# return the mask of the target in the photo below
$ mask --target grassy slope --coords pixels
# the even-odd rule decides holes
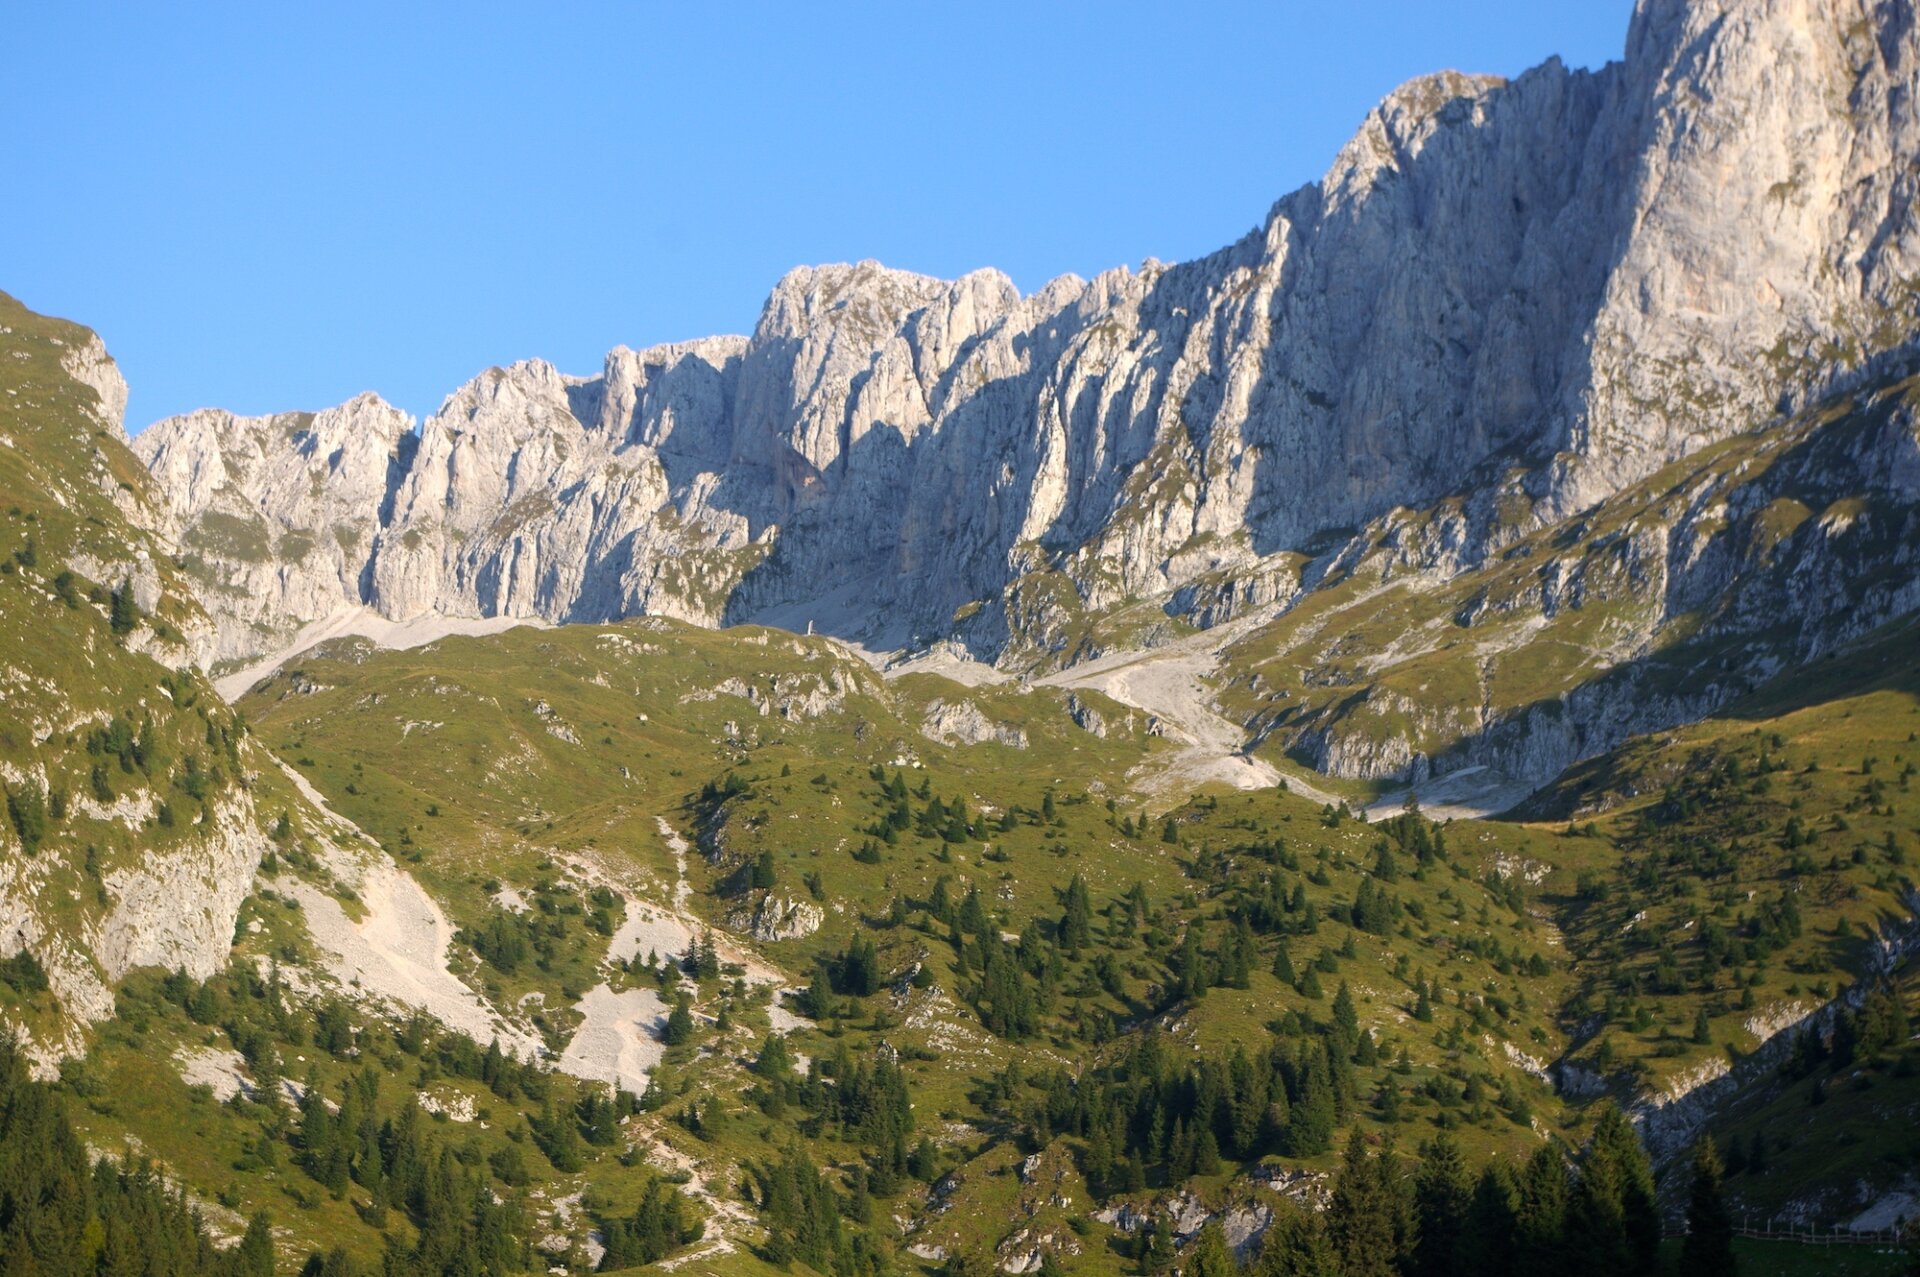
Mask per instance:
[[[1519,536],[1490,562],[1439,583],[1406,567],[1456,540],[1467,514],[1457,501],[1380,520],[1334,566],[1327,579],[1283,615],[1229,649],[1223,701],[1229,715],[1252,724],[1272,752],[1310,748],[1321,732],[1379,754],[1391,768],[1417,752],[1436,757],[1477,737],[1489,723],[1537,705],[1555,711],[1568,693],[1597,679],[1628,680],[1646,696],[1689,695],[1720,683],[1742,691],[1793,654],[1798,631],[1746,615],[1738,591],[1680,592],[1667,570],[1668,535],[1690,537],[1686,563],[1724,566],[1740,582],[1772,580],[1782,592],[1795,589],[1792,572],[1817,551],[1860,565],[1844,582],[1851,597],[1865,601],[1899,568],[1898,539],[1911,524],[1911,510],[1849,459],[1862,440],[1912,404],[1920,383],[1909,380],[1828,405],[1773,428],[1728,439],[1678,461],[1574,520]]]
[[[1603,898],[1568,901],[1570,943],[1583,955],[1584,985],[1596,1010],[1616,1012],[1577,1054],[1591,1064],[1603,1042],[1622,1066],[1658,1079],[1697,1069],[1721,1054],[1736,1061],[1756,1044],[1745,1026],[1755,1013],[1808,1013],[1873,969],[1880,940],[1911,936],[1915,864],[1920,863],[1920,643],[1909,619],[1732,704],[1711,720],[1636,741],[1573,770],[1531,804],[1536,815],[1569,819],[1561,838],[1573,877],[1590,864]],[[1761,1215],[1799,1206],[1812,1219],[1840,1219],[1913,1171],[1920,1149],[1909,1136],[1920,1099],[1913,1080],[1920,1058],[1912,1044],[1878,1066],[1789,1079],[1769,1067],[1754,1075],[1710,1126],[1724,1147],[1765,1139],[1769,1152],[1766,1172],[1737,1175],[1729,1182],[1741,1207]],[[1755,903],[1792,895],[1803,917],[1803,933],[1763,962],[1740,961],[1715,973],[1708,989],[1693,939],[1702,917],[1728,924],[1753,913]],[[1628,984],[1650,985],[1663,951],[1674,953],[1688,988],[1655,998],[1627,993]],[[1704,1006],[1712,1015],[1714,1044],[1663,1057]],[[1893,972],[1912,1017],[1917,1012],[1911,960]],[[1805,845],[1789,848],[1783,835],[1791,819],[1806,831]],[[1643,890],[1639,865],[1652,863],[1658,889]],[[1656,1010],[1652,1026],[1635,1029],[1641,1004]],[[1692,857],[1731,849],[1733,855],[1696,865]],[[1566,829],[1593,829],[1600,837],[1565,837]],[[1817,1079],[1827,1095],[1816,1109],[1811,1102]]]
[[[738,865],[771,851],[782,891],[807,899],[812,875],[827,919],[817,934],[760,948],[796,980],[859,934],[873,938],[888,973],[929,965],[934,988],[894,987],[840,1021],[796,1034],[800,1053],[825,1057],[846,1042],[858,1057],[884,1042],[910,1051],[917,1109],[966,1172],[936,1235],[996,1242],[1008,1229],[989,1225],[1012,1186],[992,1170],[1017,1153],[973,1097],[982,1082],[1017,1057],[1029,1072],[1110,1057],[1124,1046],[1099,1047],[1095,1023],[1155,1024],[1209,1055],[1267,1040],[1271,1024],[1292,1010],[1324,1022],[1337,984],[1348,981],[1389,1062],[1405,1048],[1407,1067],[1364,1070],[1360,1121],[1376,1123],[1369,1101],[1386,1084],[1401,1091],[1409,1141],[1444,1120],[1476,1154],[1529,1147],[1540,1135],[1489,1106],[1470,1113],[1426,1096],[1429,1079],[1483,1077],[1492,1097],[1509,1092],[1552,1128],[1580,1123],[1503,1046],[1546,1060],[1565,1045],[1554,1011],[1568,981],[1549,920],[1535,909],[1517,918],[1484,880],[1526,856],[1533,834],[1496,824],[1453,832],[1453,857],[1416,875],[1410,860],[1392,890],[1425,914],[1391,936],[1354,935],[1354,956],[1337,956],[1351,929],[1335,922],[1286,943],[1301,972],[1325,950],[1322,1001],[1309,1000],[1267,972],[1278,939],[1262,941],[1248,989],[1217,988],[1189,1007],[1166,1001],[1168,947],[1186,925],[1201,924],[1216,943],[1238,894],[1267,869],[1249,848],[1278,836],[1290,850],[1318,908],[1343,908],[1374,861],[1376,832],[1282,793],[1220,795],[1177,811],[1178,844],[1111,785],[1156,742],[1098,739],[1071,725],[1057,695],[961,689],[924,676],[884,684],[822,640],[644,622],[444,641],[419,651],[376,654],[355,645],[301,661],[244,702],[262,736],[303,769],[341,810],[387,839],[470,925],[487,916],[489,883],[529,886],[569,856],[596,856],[663,898],[672,872],[655,823],[662,814],[713,852],[692,862],[696,908],[719,926],[741,906],[730,885]],[[1006,932],[1060,914],[1060,893],[1076,872],[1087,879],[1101,935],[1109,908],[1137,881],[1158,910],[1159,939],[1112,940],[1123,971],[1118,996],[1090,984],[1084,961],[1069,963],[1063,1000],[1038,1039],[1014,1045],[980,1031],[944,933],[920,908],[943,875],[956,895],[976,883]],[[978,829],[960,844],[906,830],[870,864],[853,858],[886,808],[873,766],[943,800],[964,799]],[[916,730],[930,702],[961,697],[1026,732],[1029,746],[938,746]],[[705,695],[735,678],[804,695],[838,671],[845,700],[814,718],[760,717],[739,694]],[[676,1105],[717,1096],[734,1105],[743,1079],[730,1069],[671,1058],[657,1075]],[[761,1154],[778,1132],[750,1116],[698,1150],[713,1161],[737,1165]],[[1428,1024],[1412,1020],[1414,978],[1448,991]],[[700,802],[701,786],[733,774],[745,790],[717,807]],[[742,1008],[729,1053],[750,1052],[762,1013]],[[547,971],[507,985],[565,995],[566,973]],[[910,904],[906,925],[875,927],[896,895]],[[1548,974],[1526,978],[1511,961],[1537,955]],[[1068,1190],[1082,1215],[1094,1208],[1083,1186]],[[1497,958],[1462,937],[1498,937]],[[841,1160],[852,1151],[829,1140],[820,1147]]]
[[[1123,993],[1067,997],[1038,1040],[1014,1045],[979,1031],[944,933],[918,908],[943,874],[957,891],[976,883],[1008,932],[1056,915],[1067,878],[1086,875],[1097,919],[1137,880],[1147,888],[1169,937],[1197,921],[1217,937],[1235,895],[1263,870],[1249,844],[1283,837],[1320,904],[1342,906],[1372,863],[1376,832],[1281,793],[1214,795],[1178,810],[1179,845],[1163,843],[1158,822],[1129,836],[1119,824],[1137,814],[1126,795],[1105,789],[1144,746],[1079,734],[1049,701],[1020,703],[1011,692],[967,692],[1001,722],[1021,721],[1033,746],[936,746],[914,730],[927,702],[962,694],[930,678],[880,684],[815,639],[642,622],[444,642],[422,651],[306,661],[248,701],[263,733],[297,758],[333,800],[380,831],[409,800],[421,806],[399,849],[471,919],[486,907],[482,881],[532,882],[557,850],[626,858],[663,888],[670,873],[653,819],[662,814],[716,855],[694,861],[695,908],[719,925],[739,907],[730,885],[738,865],[772,851],[783,891],[805,898],[804,876],[816,875],[827,920],[818,934],[761,948],[797,980],[856,935],[871,936],[891,973],[929,964],[936,987],[879,994],[843,1020],[796,1034],[795,1048],[809,1056],[888,1043],[939,1057],[909,1062],[919,1108],[945,1124],[961,1186],[924,1238],[1006,1235],[995,1221],[1023,1187],[1005,1171],[1019,1157],[974,1099],[981,1081],[1018,1056],[1030,1071],[1105,1057],[1086,1035],[1100,1010],[1122,1025],[1152,1021],[1207,1052],[1261,1039],[1286,1011],[1327,1014],[1264,970],[1276,941],[1263,941],[1249,990],[1221,989],[1159,1015],[1168,951],[1122,941]],[[1361,934],[1323,986],[1349,981],[1390,1059],[1406,1047],[1410,1073],[1368,1072],[1361,1093],[1400,1087],[1409,1143],[1444,1119],[1477,1154],[1524,1149],[1540,1136],[1491,1109],[1472,1121],[1421,1094],[1428,1077],[1481,1075],[1495,1096],[1510,1089],[1548,1130],[1577,1140],[1582,1113],[1527,1078],[1507,1049],[1606,1068],[1619,1094],[1670,1086],[1757,1045],[1748,1018],[1829,997],[1854,979],[1867,957],[1861,928],[1901,917],[1905,872],[1882,848],[1913,833],[1902,782],[1916,711],[1909,634],[1897,629],[1823,666],[1821,679],[1787,682],[1695,727],[1640,740],[1572,775],[1535,822],[1457,822],[1448,829],[1451,858],[1392,886],[1427,916],[1384,938]],[[852,857],[886,807],[874,764],[981,816],[979,835],[957,845],[906,831],[870,865]],[[1762,959],[1743,955],[1705,981],[1696,930],[1703,917],[1738,932],[1755,905],[1789,890],[1801,904],[1802,932]],[[729,679],[815,678],[837,666],[849,690],[842,707],[811,719],[760,718],[740,696],[700,693]],[[1762,793],[1704,788],[1681,815],[1658,811],[1672,779],[1719,775],[1731,755],[1755,772],[1761,753],[1776,767]],[[738,1096],[737,1074],[671,1058],[659,1076],[676,1103]],[[752,1117],[695,1148],[719,1165],[750,1160],[778,1131]],[[1522,924],[1483,883],[1496,873],[1532,879]],[[1792,813],[1811,831],[1812,870],[1769,841]],[[1297,968],[1343,943],[1349,929],[1329,921],[1315,938],[1287,941]],[[1428,1025],[1410,1019],[1416,975],[1450,992]],[[699,802],[700,786],[732,773],[746,788],[718,807]],[[449,747],[423,751],[404,724],[442,721]],[[742,1008],[730,1052],[749,1053],[762,1013]],[[1082,1216],[1094,1205],[1068,1161],[1062,1190]],[[1870,803],[1859,763],[1871,754],[1884,784]],[[879,925],[895,895],[910,903],[905,926]],[[1723,863],[1708,855],[1749,824],[1738,855]],[[1663,953],[1674,958],[1681,985],[1654,987]],[[1539,953],[1547,975],[1523,977],[1510,960]],[[1475,948],[1484,936],[1514,948],[1497,962]],[[1711,1042],[1692,1041],[1695,1011],[1708,1009]],[[1103,1266],[1106,1249],[1088,1246],[1078,1263]],[[547,730],[559,720],[582,740],[572,745]],[[1037,815],[1047,790],[1055,793],[1055,820]],[[1639,886],[1651,860],[1661,890]]]
[[[195,671],[171,668],[185,661],[180,632],[203,619],[159,542],[144,529],[150,516],[146,474],[115,428],[100,420],[98,395],[70,375],[64,363],[92,339],[86,329],[32,313],[0,293],[0,598],[0,688],[7,710],[0,718],[0,770],[15,801],[44,809],[47,819],[37,849],[25,847],[18,821],[0,821],[0,847],[17,900],[51,939],[40,947],[50,966],[65,960],[90,964],[86,938],[114,904],[107,884],[117,870],[138,868],[156,854],[191,843],[206,805],[219,802],[257,760],[245,753],[242,724]],[[75,564],[145,576],[156,593],[132,629],[118,633],[110,623],[110,592],[126,579],[94,580],[68,571]],[[28,997],[0,984],[6,1017],[56,1037],[64,1016],[49,993]],[[147,746],[133,764],[88,748],[88,737],[119,716],[134,738],[150,724]],[[107,793],[95,790],[96,765]],[[203,776],[189,780],[189,761]],[[162,823],[163,803],[174,823]]]

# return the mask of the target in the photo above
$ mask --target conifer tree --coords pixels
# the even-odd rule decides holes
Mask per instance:
[[[680,1045],[690,1040],[693,1034],[694,1024],[690,1008],[690,1001],[684,993],[675,1002],[674,1006],[667,1019],[662,1036],[664,1043],[669,1046]]]
[[[1357,1131],[1351,1132],[1327,1209],[1327,1232],[1344,1277],[1398,1277],[1396,1261],[1399,1243],[1395,1206],[1383,1160],[1369,1151],[1363,1136]]]
[[[1182,1277],[1237,1277],[1237,1267],[1221,1226],[1217,1221],[1211,1221],[1202,1228],[1199,1234],[1189,1245],[1183,1256]]]
[[[1650,1163],[1629,1120],[1616,1105],[1603,1104],[1582,1163],[1581,1192],[1576,1194],[1570,1224],[1570,1242],[1577,1249],[1591,1262],[1617,1244],[1619,1248],[1606,1271],[1610,1276],[1650,1274],[1656,1267],[1661,1228]],[[1590,1174],[1595,1181],[1591,1198],[1584,1189]],[[1617,1235],[1611,1221],[1618,1214]]]
[[[1091,908],[1088,890],[1083,876],[1076,872],[1067,889],[1064,910],[1058,929],[1060,948],[1071,957],[1091,943]]]
[[[1324,1040],[1315,1039],[1303,1047],[1303,1055],[1298,1072],[1301,1079],[1299,1093],[1291,1107],[1285,1141],[1287,1153],[1297,1157],[1312,1156],[1326,1151],[1331,1145],[1336,1118],[1334,1092]]]
[[[1517,1270],[1522,1272],[1553,1271],[1562,1261],[1570,1193],[1566,1167],[1559,1151],[1550,1145],[1541,1145],[1530,1157],[1521,1176],[1519,1213],[1516,1232]]]
[[[1333,1023],[1347,1052],[1351,1053],[1359,1037],[1359,1025],[1357,1009],[1347,981],[1342,980],[1337,990],[1332,1006]]]
[[[139,610],[134,600],[131,583],[127,582],[112,592],[109,617],[111,631],[118,635],[128,634],[137,626],[139,619]]]
[[[1482,1170],[1466,1209],[1456,1245],[1454,1272],[1479,1277],[1512,1277],[1516,1272],[1516,1248],[1521,1197],[1519,1181],[1508,1162],[1495,1159]]]
[[[1259,1257],[1253,1266],[1254,1277],[1342,1277],[1338,1260],[1319,1218],[1304,1210],[1279,1210],[1264,1236]]]
[[[263,1211],[252,1216],[240,1242],[233,1253],[231,1271],[234,1277],[274,1277],[274,1246],[271,1233],[271,1217]]]
[[[1735,1277],[1737,1264],[1732,1247],[1733,1233],[1732,1222],[1722,1195],[1723,1167],[1712,1138],[1706,1135],[1695,1147],[1691,1164],[1692,1177],[1687,1212],[1688,1231],[1682,1245],[1679,1270],[1682,1277]]]
[[[1458,1144],[1444,1130],[1425,1146],[1414,1187],[1417,1227],[1413,1271],[1416,1277],[1451,1277],[1464,1271],[1459,1266],[1459,1241],[1469,1210],[1472,1191]]]

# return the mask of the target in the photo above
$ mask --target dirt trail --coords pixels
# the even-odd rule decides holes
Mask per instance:
[[[1219,782],[1241,789],[1269,788],[1284,780],[1292,790],[1318,802],[1334,801],[1331,796],[1247,753],[1245,730],[1220,713],[1207,680],[1219,670],[1221,650],[1268,618],[1264,613],[1184,639],[1160,648],[1114,653],[1036,680],[1039,686],[1093,689],[1155,717],[1162,733],[1181,747],[1171,760],[1141,766],[1129,779],[1139,791],[1171,798],[1183,797],[1199,784]]]
[[[671,1271],[693,1262],[735,1252],[737,1238],[741,1231],[758,1229],[760,1221],[732,1192],[716,1192],[710,1180],[714,1168],[674,1148],[663,1140],[656,1140],[646,1151],[648,1164],[684,1173],[690,1177],[683,1188],[710,1212],[708,1234],[692,1250],[660,1261],[657,1267]],[[728,1169],[723,1166],[721,1171],[723,1182]]]
[[[676,867],[676,878],[673,893],[675,910],[685,913],[690,900],[691,889],[687,879],[687,856],[691,845],[662,817],[656,816],[656,824],[662,837],[675,857]]]
[[[270,755],[280,770],[305,800],[344,833],[365,840],[365,836],[355,823],[342,816],[334,810],[325,798],[304,775],[276,755]]]
[[[364,637],[385,648],[404,649],[418,647],[449,636],[494,634],[523,625],[545,627],[547,623],[539,618],[504,617],[464,618],[427,615],[404,621],[393,621],[364,606],[354,606],[301,628],[283,649],[213,680],[217,692],[229,702],[237,700],[256,683],[276,672],[281,666],[317,644],[333,638],[354,635]]]
[[[609,942],[608,959],[622,963],[651,954],[659,958],[682,954],[693,944],[697,932],[689,911],[691,892],[686,875],[688,845],[663,818],[655,818],[659,829],[676,862],[676,874],[669,907],[649,901],[635,882],[601,860],[575,861],[574,866],[585,876],[618,892],[625,898],[626,915]]]

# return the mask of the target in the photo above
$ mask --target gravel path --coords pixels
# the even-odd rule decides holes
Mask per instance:
[[[1316,802],[1334,801],[1332,796],[1246,752],[1245,730],[1219,712],[1207,681],[1218,669],[1218,651],[1235,637],[1223,627],[1162,648],[1116,653],[1043,677],[1037,685],[1095,690],[1156,718],[1161,733],[1180,748],[1170,760],[1155,760],[1136,769],[1129,781],[1142,792],[1177,799],[1188,795],[1198,785],[1215,781],[1240,789],[1270,788],[1284,780],[1290,789]]]
[[[383,648],[401,649],[419,647],[449,636],[493,634],[524,625],[543,627],[547,624],[538,618],[501,617],[463,618],[428,615],[404,621],[394,621],[364,606],[355,606],[303,627],[283,649],[212,681],[218,693],[231,703],[246,693],[254,684],[276,672],[283,664],[318,644],[332,638],[354,635],[365,637]]]

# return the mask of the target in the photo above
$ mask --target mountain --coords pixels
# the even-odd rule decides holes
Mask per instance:
[[[1200,620],[1180,591],[1204,580],[1256,606],[1284,603],[1298,587],[1292,565],[1399,508],[1469,496],[1456,539],[1418,565],[1443,575],[1592,505],[1708,444],[1755,428],[1902,359],[1910,341],[1917,250],[1911,157],[1920,147],[1910,88],[1920,37],[1896,10],[1817,0],[1648,0],[1634,12],[1624,60],[1588,73],[1550,62],[1512,81],[1445,73],[1408,83],[1376,107],[1321,181],[1283,198],[1244,239],[1200,261],[1056,280],[1027,297],[991,270],[946,282],[866,264],[799,269],[778,282],[752,335],[611,353],[598,376],[571,377],[538,360],[489,370],[452,394],[415,436],[400,413],[366,395],[328,413],[247,419],[209,411],[156,423],[137,437],[220,623],[210,657],[238,660],[276,650],[298,627],[362,605],[387,618],[513,616],[572,622],[653,613],[713,624],[758,618],[855,637],[884,649],[953,637],[977,657],[1021,664],[1059,662],[1072,620],[1145,598]]]
[[[697,1277],[1168,1273],[1512,1273],[1578,1255],[1611,1272],[1650,1272],[1696,1193],[1686,1155],[1704,1131],[1727,1148],[1723,1207],[1825,1225],[1888,1226],[1911,1207],[1920,948],[1913,783],[1920,765],[1920,362],[1913,305],[1916,53],[1911,6],[1831,0],[1643,0],[1620,62],[1588,74],[1550,63],[1510,82],[1445,72],[1391,94],[1318,183],[1281,199],[1258,230],[1208,259],[1019,291],[992,271],[944,282],[864,264],[796,270],[776,285],[754,333],[612,354],[591,378],[533,361],[482,373],[422,424],[370,394],[325,411],[244,418],[210,408],[123,434],[124,386],[96,335],[0,296],[0,1036],[20,1035],[33,1082],[0,1042],[0,1270],[449,1274],[665,1267]],[[1805,1263],[1797,1246],[1740,1239],[1749,1272]]]

